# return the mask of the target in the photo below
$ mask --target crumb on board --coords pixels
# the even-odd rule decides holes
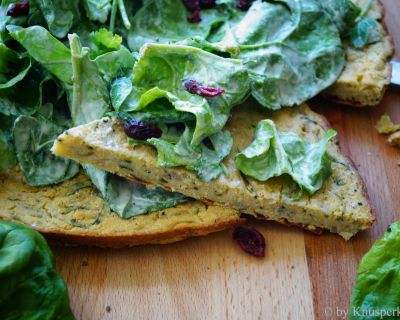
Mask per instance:
[[[392,133],[388,138],[388,140],[389,144],[396,147],[400,147],[400,131],[399,131]]]
[[[389,144],[395,147],[400,147],[400,124],[394,124],[389,115],[385,113],[380,118],[376,124],[376,128],[379,133],[384,134],[390,134],[387,140],[388,140]]]
[[[375,126],[379,133],[384,134],[390,134],[399,130],[400,130],[400,124],[394,124],[391,119],[389,115],[385,113],[386,114],[383,114],[377,122]]]

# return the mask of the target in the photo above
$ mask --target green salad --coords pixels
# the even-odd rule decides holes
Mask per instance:
[[[65,320],[75,319],[70,309],[67,288],[62,278],[55,270],[54,259],[53,255],[44,238],[40,233],[20,224],[2,221],[0,221],[0,300],[1,318],[9,320],[15,319],[36,320],[54,320],[56,319]]]
[[[343,45],[345,41],[357,49],[380,40],[377,21],[364,16],[368,6],[363,11],[349,0],[153,0],[133,1],[113,0],[44,0],[18,1],[2,0],[0,7],[0,170],[20,166],[29,185],[36,186],[56,184],[74,177],[80,170],[78,163],[52,155],[50,150],[55,138],[68,128],[108,116],[116,116],[124,120],[128,140],[134,143],[144,143],[156,148],[159,166],[170,167],[182,166],[195,172],[200,179],[210,181],[228,173],[222,162],[232,149],[232,137],[225,127],[234,107],[252,96],[263,107],[272,110],[298,105],[313,97],[336,81],[346,64]],[[302,190],[312,194],[322,187],[331,170],[331,161],[327,151],[328,141],[335,135],[331,131],[319,142],[310,145],[292,132],[279,132],[272,121],[264,120],[258,127],[252,144],[236,156],[237,167],[244,174],[262,181],[284,174],[289,174]],[[158,210],[191,200],[182,195],[158,189],[149,189],[86,165],[84,169],[113,211],[125,218]]]

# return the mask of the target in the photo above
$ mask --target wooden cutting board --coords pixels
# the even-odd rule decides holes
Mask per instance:
[[[355,109],[340,106],[324,101],[314,102],[314,110],[324,114],[339,133],[341,149],[352,158],[367,186],[377,221],[371,230],[364,232],[347,242],[335,235],[317,236],[296,228],[291,228],[272,223],[257,223],[256,227],[265,235],[267,246],[266,258],[260,260],[242,252],[231,238],[231,230],[170,245],[150,246],[118,250],[104,250],[89,248],[54,248],[58,268],[68,284],[72,308],[77,319],[314,319],[345,319],[358,263],[375,239],[382,236],[390,223],[400,218],[400,150],[389,146],[384,137],[376,132],[374,125],[382,113],[388,112],[396,122],[400,123],[400,87],[391,87],[381,105],[368,109]],[[383,0],[386,10],[386,22],[400,53],[400,0]]]

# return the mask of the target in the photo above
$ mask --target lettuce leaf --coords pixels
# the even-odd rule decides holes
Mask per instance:
[[[399,254],[400,250],[400,220],[390,226],[388,230],[381,239],[377,240],[372,247],[361,260],[357,273],[355,286],[352,293],[349,315],[349,319],[368,319],[397,318],[399,317],[398,309],[400,305],[400,258]]]
[[[231,108],[240,103],[247,97],[249,87],[247,73],[241,61],[233,59],[226,59],[193,47],[174,45],[148,44],[141,49],[139,59],[133,69],[132,91],[124,102],[113,100],[113,105],[120,105],[119,110],[127,112],[138,111],[146,111],[146,107],[156,100],[165,99],[169,101],[176,110],[191,113],[196,117],[196,124],[191,141],[192,145],[197,145],[205,138],[220,131],[224,126],[229,117]],[[194,80],[206,86],[223,88],[226,92],[219,96],[207,99],[201,96],[189,93],[182,83],[187,79]]]
[[[148,143],[156,148],[158,153],[158,165],[162,167],[171,167],[182,166],[197,173],[198,177],[206,181],[210,181],[216,178],[226,170],[221,161],[229,154],[232,147],[232,139],[229,131],[225,130],[214,134],[209,137],[209,147],[203,142],[199,145],[195,146],[191,145],[191,138],[194,130],[187,125],[183,133],[178,131],[164,130],[162,138],[152,138],[147,140]]]
[[[289,174],[298,185],[301,190],[305,190],[312,194],[321,188],[324,182],[331,175],[331,159],[327,151],[329,140],[336,136],[336,132],[332,130],[327,131],[323,138],[319,142],[313,143],[307,143],[301,137],[294,133],[290,132],[278,132],[274,123],[272,120],[262,120],[257,126],[254,139],[252,143],[240,153],[236,155],[235,162],[238,169],[244,174],[260,181],[265,181],[273,177]]]

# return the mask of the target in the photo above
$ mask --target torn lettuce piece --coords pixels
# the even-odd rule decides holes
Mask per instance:
[[[191,144],[197,145],[205,138],[220,131],[227,122],[232,107],[242,102],[247,96],[249,84],[246,70],[240,60],[223,58],[200,49],[186,46],[150,44],[145,46],[141,49],[139,59],[133,69],[132,91],[122,104],[114,100],[113,105],[120,105],[119,110],[126,112],[140,111],[145,112],[147,106],[159,99],[166,99],[178,111],[192,113],[196,118],[196,126],[193,133]],[[190,94],[182,83],[186,80],[194,80],[207,87],[215,87],[223,89],[224,93],[216,97],[206,98],[196,94]]]
[[[350,45],[358,49],[364,48],[366,45],[380,41],[382,38],[380,31],[380,27],[378,23],[375,19],[368,17],[360,19],[348,32],[347,35],[347,39]]]
[[[233,10],[229,10],[229,6],[223,3],[219,6],[218,2],[215,9],[201,10],[201,21],[198,23],[191,23],[187,21],[189,13],[181,0],[149,0],[144,3],[143,7],[139,9],[132,20],[132,26],[128,35],[128,45],[132,51],[138,51],[145,43],[171,43],[194,37],[199,37],[204,40],[211,34],[213,30],[228,20]]]
[[[53,155],[50,149],[58,135],[62,133],[66,128],[58,125],[40,115],[34,117],[28,116],[21,116],[16,119],[13,130],[13,137],[17,159],[20,166],[24,174],[28,184],[34,186],[39,186],[58,183],[69,179],[76,175],[79,171],[79,165],[73,161]]]
[[[88,165],[84,165],[85,170],[86,172],[100,192],[112,211],[116,212],[121,218],[126,219],[139,215],[156,211],[175,206],[181,203],[187,202],[189,199],[180,193],[168,192],[160,188],[152,189],[148,189],[144,186],[120,177],[98,169]]]
[[[107,52],[119,50],[121,46],[122,41],[122,37],[118,35],[111,32],[104,28],[100,28],[99,30],[91,33],[90,36],[91,40],[96,47],[98,49],[93,53],[95,53],[97,57],[99,55]]]
[[[331,175],[331,159],[327,151],[328,143],[337,133],[333,130],[329,130],[319,142],[313,143],[305,142],[301,137],[294,133],[290,132],[278,132],[274,123],[272,120],[262,120],[257,126],[254,139],[252,143],[240,153],[236,155],[235,162],[238,169],[246,175],[260,181],[265,181],[273,177],[289,174],[298,185],[301,190],[305,190],[312,194],[321,188],[324,182]]]
[[[363,257],[358,268],[355,286],[352,293],[349,315],[349,319],[353,320],[358,319],[373,319],[392,318],[391,315],[395,318],[399,318],[397,313],[400,303],[400,221],[397,221],[391,225],[383,237],[375,242],[370,250]],[[370,316],[361,317],[362,315],[372,315]],[[372,316],[373,311],[378,312]]]
[[[240,48],[239,58],[244,62],[248,70],[252,94],[259,103],[268,108],[276,110],[284,106],[292,106],[300,104],[312,97],[336,81],[345,65],[345,58],[338,29],[328,16],[322,10],[317,0],[287,0],[276,2],[263,2],[259,0],[254,2],[242,20],[233,28],[232,33]]]
[[[225,166],[220,162],[229,154],[232,147],[232,139],[229,131],[225,130],[214,134],[200,144],[196,146],[191,145],[191,141],[194,129],[186,126],[183,133],[172,126],[169,130],[164,130],[162,138],[152,138],[147,140],[148,143],[156,148],[158,153],[158,165],[162,167],[170,167],[183,166],[188,169],[196,172],[199,178],[206,181],[210,181],[216,178],[226,171]],[[209,144],[206,145],[206,140]]]

